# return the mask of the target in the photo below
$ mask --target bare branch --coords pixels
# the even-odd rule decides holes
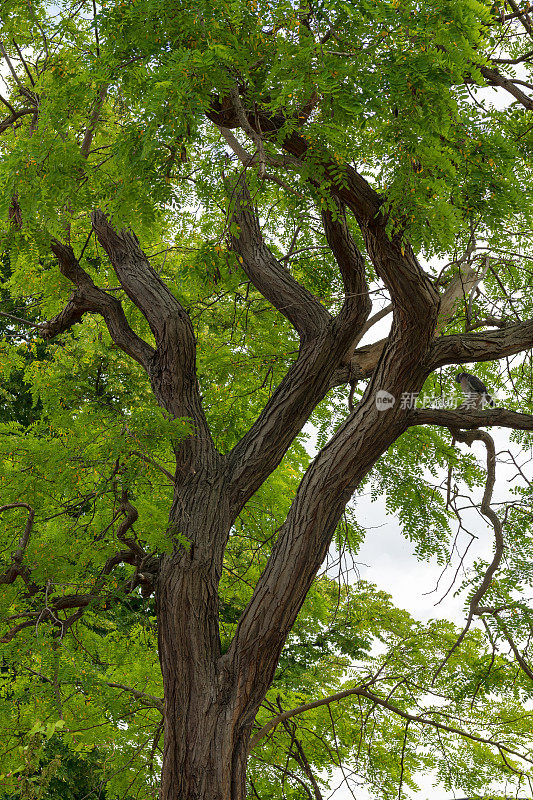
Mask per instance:
[[[14,80],[18,87],[22,90],[24,87],[19,78],[7,53],[5,49],[4,45],[2,41],[0,41],[0,51],[4,58]]]
[[[389,700],[381,697],[363,686],[347,690],[303,705],[278,715],[271,720],[257,732],[251,740],[250,749],[256,746],[260,740],[281,722],[297,715],[304,713],[308,710],[325,705],[329,705],[351,695],[364,697],[410,722],[431,727],[438,730],[459,735],[463,738],[488,745],[506,753],[517,757],[529,763],[533,763],[533,759],[528,758],[525,754],[521,753],[494,739],[478,735],[457,727],[448,725],[437,720],[421,715],[412,714],[403,710]]]
[[[429,354],[429,360],[432,370],[447,364],[461,364],[470,362],[487,361],[497,359],[524,351],[533,347],[533,319],[511,325],[506,326],[497,331],[488,331],[480,333],[453,334],[436,338]]]
[[[240,124],[245,132],[250,136],[256,147],[259,161],[259,175],[262,177],[265,173],[265,165],[266,161],[265,156],[263,140],[260,132],[259,133],[252,127],[248,121],[240,98],[239,91],[237,86],[233,86],[230,90],[230,97],[232,102]]]
[[[460,429],[466,429],[470,430],[486,426],[498,426],[521,430],[533,430],[533,415],[526,414],[501,408],[482,410],[467,410],[460,408],[453,410],[445,410],[429,408],[411,410],[408,417],[409,426],[418,425],[436,425],[448,428],[453,431]]]
[[[445,327],[455,312],[458,305],[461,301],[466,301],[469,296],[472,297],[472,293],[482,278],[478,270],[475,269],[468,263],[460,265],[459,271],[455,274],[450,282],[441,296],[441,300],[439,310],[439,315],[435,332],[435,336],[438,336]]]
[[[453,435],[455,440],[466,443],[470,446],[475,441],[480,441],[485,445],[487,454],[487,471],[484,494],[480,506],[480,511],[490,522],[494,531],[495,541],[494,556],[484,575],[480,584],[470,599],[468,615],[465,626],[454,644],[446,655],[435,674],[435,679],[443,668],[455,650],[459,647],[471,625],[473,618],[481,613],[480,602],[490,587],[493,578],[500,565],[504,550],[503,525],[496,513],[490,506],[496,478],[496,457],[494,441],[486,431],[471,431],[467,432],[453,429]]]
[[[13,44],[16,49],[19,56],[21,62],[29,79],[32,86],[35,86],[35,82],[27,64],[26,60],[25,60],[21,51],[14,37],[12,40]]]
[[[225,140],[244,166],[248,167],[258,163],[258,154],[251,154],[245,149],[229,129],[217,126],[218,129]],[[294,168],[298,169],[302,165],[296,159],[292,159],[288,156],[284,158],[273,158],[264,153],[264,163],[277,167]],[[262,175],[265,179],[275,183],[291,193],[301,197],[304,196],[295,187],[271,172],[264,171]]]
[[[121,523],[116,534],[118,540],[127,545],[138,558],[144,559],[147,555],[135,538],[125,536],[138,519],[138,510],[129,502],[127,490],[123,490],[121,494],[120,512],[124,515],[124,519]]]
[[[221,134],[231,149],[238,157],[245,167],[253,163],[254,156],[247,151],[229,129],[219,126],[217,126]]]

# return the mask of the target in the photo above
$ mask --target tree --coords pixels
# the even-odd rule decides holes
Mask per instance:
[[[106,792],[160,794],[161,800],[242,800],[248,765],[251,794],[272,797],[269,779],[281,772],[286,796],[321,796],[319,771],[352,756],[378,796],[396,796],[420,768],[437,768],[444,785],[485,793],[497,777],[523,785],[531,759],[529,718],[521,703],[531,695],[531,611],[515,591],[530,581],[529,509],[531,486],[519,461],[523,484],[503,514],[491,506],[496,452],[484,426],[507,426],[525,449],[533,426],[530,368],[533,327],[530,261],[531,21],[527,6],[444,0],[293,4],[242,0],[44,3],[13,0],[3,10],[1,51],[6,72],[0,186],[6,273],[4,374],[23,374],[33,397],[33,413],[4,413],[1,432],[3,551],[7,740],[5,780],[32,776],[49,738],[104,754],[100,768]],[[318,574],[332,544],[356,552],[364,522],[347,503],[364,484],[384,493],[421,555],[450,555],[449,533],[461,480],[471,488],[486,481],[481,510],[496,538],[492,563],[477,561],[470,577],[467,625],[461,633],[445,622],[422,627],[366,585],[335,591],[331,577]],[[513,386],[503,408],[413,408],[412,395],[447,389],[461,364],[472,364],[492,387]],[[487,474],[456,446],[478,440],[487,448]],[[321,449],[311,460],[303,446],[308,421],[317,426]],[[296,720],[310,711],[319,744],[303,741]],[[391,319],[388,337],[361,346],[363,336],[384,318]],[[497,87],[507,102],[502,109],[484,98],[484,86]],[[431,473],[448,470],[443,490],[432,486]],[[331,703],[344,709],[337,736]],[[375,636],[385,642],[386,654],[371,652]],[[25,750],[28,735],[42,744]],[[346,684],[346,670],[362,664]]]

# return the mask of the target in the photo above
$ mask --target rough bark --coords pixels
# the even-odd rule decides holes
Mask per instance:
[[[190,544],[176,548],[173,554],[164,557],[158,579],[157,600],[159,653],[165,691],[164,724],[164,746],[161,796],[162,800],[205,800],[239,800],[244,797],[247,739],[235,726],[231,698],[231,689],[221,676],[219,667],[220,645],[218,622],[218,588],[222,567],[223,552],[230,526],[227,486],[219,471],[199,476],[176,498],[170,520]]]
[[[155,349],[141,340],[127,325],[120,303],[99,290],[77,263],[71,250],[56,243],[55,251],[64,272],[77,287],[67,308],[42,331],[48,336],[68,328],[89,311],[103,314],[118,345],[144,365],[160,405],[173,415],[189,417],[195,426],[190,438],[176,447],[177,473],[168,533],[175,544],[173,552],[161,558],[157,580],[158,637],[164,688],[164,745],[161,800],[241,800],[245,795],[246,761],[253,722],[274,674],[281,649],[312,582],[326,554],[343,509],[361,479],[408,424],[406,412],[397,407],[383,413],[375,405],[375,393],[379,388],[397,396],[403,391],[418,391],[425,378],[424,358],[430,347],[437,318],[438,296],[410,250],[386,237],[383,226],[361,220],[369,254],[394,298],[393,328],[364,398],[307,471],[276,542],[272,556],[241,619],[228,652],[221,656],[218,623],[218,590],[225,546],[232,526],[243,505],[271,473],[330,385],[333,373],[342,366],[370,311],[363,259],[351,239],[340,202],[338,216],[324,215],[324,229],[345,286],[346,300],[335,319],[274,258],[262,238],[257,220],[244,189],[235,214],[242,233],[233,243],[253,284],[294,324],[301,341],[298,358],[249,432],[226,458],[215,451],[201,404],[196,378],[194,333],[187,314],[151,267],[136,238],[127,231],[116,232],[101,212],[93,214],[94,228],[127,295],[145,315],[154,336]]]

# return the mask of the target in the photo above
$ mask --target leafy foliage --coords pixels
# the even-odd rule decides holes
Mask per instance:
[[[490,254],[473,309],[462,297],[446,325],[449,334],[532,317],[531,120],[514,102],[502,108],[483,99],[484,73],[500,43],[510,60],[523,57],[527,43],[500,25],[496,5],[476,0],[331,0],[298,6],[285,0],[107,0],[71,3],[13,0],[2,8],[2,40],[14,72],[6,71],[7,105],[25,111],[0,137],[1,310],[0,323],[0,501],[2,512],[0,571],[8,568],[21,536],[31,505],[36,517],[24,558],[38,592],[20,578],[2,587],[0,614],[6,626],[0,676],[3,800],[157,797],[162,735],[157,701],[162,695],[155,602],[127,559],[106,568],[118,551],[125,492],[137,511],[133,539],[152,558],[190,544],[182,533],[168,528],[176,450],[192,431],[190,419],[171,419],[160,410],[143,369],[116,347],[103,320],[93,315],[45,345],[36,327],[65,308],[73,288],[49,253],[52,237],[70,243],[91,280],[121,302],[131,329],[153,345],[153,331],[121,286],[92,233],[90,212],[101,207],[118,227],[131,227],[157,272],[190,315],[198,343],[197,368],[205,412],[217,449],[226,454],[250,427],[297,356],[299,342],[291,326],[251,284],[228,241],[235,231],[227,178],[240,168],[208,113],[223,105],[235,84],[245,93],[250,109],[284,119],[276,134],[262,142],[270,179],[250,160],[245,171],[267,245],[288,271],[334,315],[343,305],[343,286],[321,227],[321,211],[339,212],[329,190],[347,182],[347,165],[353,163],[381,194],[390,234],[400,231],[423,259],[440,289],[449,285],[473,237],[482,244],[471,259],[479,265]],[[258,743],[250,758],[250,791],[260,798],[302,798],[307,785],[333,788],[336,768],[348,764],[354,782],[382,799],[415,792],[419,774],[434,771],[442,788],[484,797],[507,781],[520,792],[530,779],[530,751],[532,674],[516,670],[512,640],[527,657],[533,613],[526,599],[532,582],[531,484],[524,480],[507,510],[506,559],[485,600],[501,610],[450,654],[460,632],[442,619],[423,624],[393,605],[388,594],[363,581],[342,585],[330,569],[317,577],[284,648],[274,680],[257,720],[257,730],[280,712],[353,688],[336,704],[319,705],[288,719]],[[452,447],[448,431],[412,427],[380,459],[359,489],[383,498],[419,557],[448,563],[454,551],[454,513],[446,491],[447,472],[467,492],[478,492],[486,477],[475,456]],[[309,462],[309,436],[322,448],[347,415],[345,388],[331,390],[275,471],[244,508],[230,535],[220,589],[220,651],[226,652]],[[530,352],[504,365],[480,364],[478,375],[500,393],[507,408],[533,412]],[[337,528],[334,556],[355,557],[366,533],[355,502]],[[310,147],[305,163],[280,162],[279,144],[297,129]],[[436,396],[453,383],[452,368],[430,375],[425,388]],[[479,556],[462,586],[471,596],[488,566]],[[389,300],[371,264],[367,274],[376,300]],[[88,599],[81,614],[69,607],[69,597],[81,593]],[[348,218],[352,239],[361,245],[361,230]],[[529,433],[515,437],[523,451],[532,446]],[[237,145],[254,149],[255,142],[238,132]],[[64,604],[51,626],[49,609]],[[324,153],[338,165],[328,173]]]

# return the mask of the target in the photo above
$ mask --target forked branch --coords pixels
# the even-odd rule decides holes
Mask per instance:
[[[53,318],[40,326],[40,333],[44,339],[50,339],[69,329],[75,324],[80,322],[84,313],[93,312],[103,316],[113,340],[122,350],[133,358],[148,371],[154,352],[153,348],[134,333],[129,324],[119,301],[96,286],[91,278],[79,264],[71,247],[54,240],[51,247],[58,260],[61,272],[76,286],[76,290],[63,310]]]

